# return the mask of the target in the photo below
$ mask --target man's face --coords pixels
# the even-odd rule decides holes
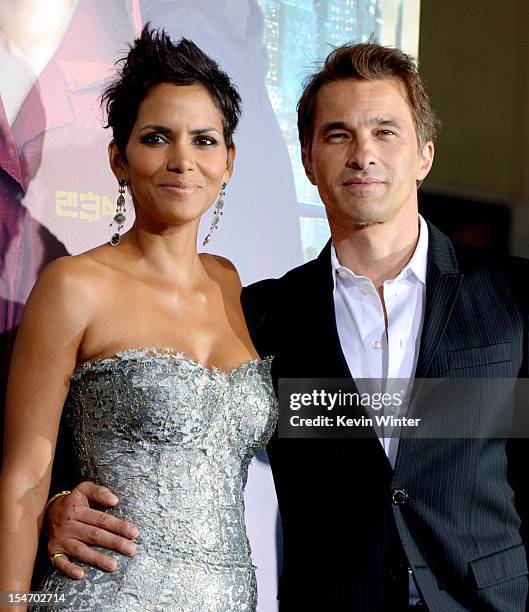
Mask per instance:
[[[369,81],[351,79],[325,84],[317,94],[312,141],[302,152],[304,166],[309,180],[317,186],[322,200],[326,207],[329,221],[342,227],[361,226],[390,221],[398,216],[417,211],[417,182],[427,175],[433,160],[433,143],[429,142],[419,150],[418,139],[408,103],[404,85],[397,79],[392,78]]]

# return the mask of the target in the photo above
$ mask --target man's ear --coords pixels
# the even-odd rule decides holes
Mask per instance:
[[[317,185],[315,180],[314,175],[312,168],[312,162],[308,151],[306,147],[301,148],[301,153],[302,163],[307,177],[312,184]]]
[[[429,172],[433,164],[434,154],[434,145],[432,141],[428,141],[422,148],[418,170],[416,180],[421,182],[425,179]]]
[[[109,142],[108,148],[109,162],[112,170],[116,178],[127,178],[128,167],[125,159],[123,155],[120,151],[114,139]]]
[[[227,153],[227,157],[226,170],[223,177],[223,182],[227,183],[231,177],[233,170],[234,162],[236,154],[236,147],[233,142],[228,149]]]

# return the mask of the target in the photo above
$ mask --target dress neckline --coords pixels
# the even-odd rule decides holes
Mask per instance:
[[[215,374],[227,376],[231,376],[242,370],[252,365],[271,363],[274,356],[268,356],[262,359],[257,358],[246,361],[227,371],[214,366],[208,367],[203,363],[190,357],[191,353],[177,350],[171,347],[160,347],[148,346],[146,347],[133,347],[121,350],[109,356],[100,358],[87,360],[76,364],[75,370],[72,376],[83,372],[89,370],[110,364],[117,361],[127,361],[142,358],[159,358],[188,363],[210,374]]]

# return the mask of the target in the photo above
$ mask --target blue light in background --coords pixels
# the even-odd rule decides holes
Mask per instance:
[[[291,161],[300,213],[300,228],[303,250],[306,262],[315,257],[330,237],[324,209],[316,189],[306,178],[300,159],[300,151],[297,132],[296,106],[304,78],[314,71],[315,63],[322,61],[334,46],[353,41],[362,42],[372,38],[378,43],[400,46],[402,39],[402,13],[404,0],[396,0],[399,4],[398,17],[394,22],[394,39],[382,41],[382,29],[384,25],[384,4],[382,0],[258,0],[265,18],[264,43],[268,53],[268,71],[266,79],[267,90],[285,141]]]

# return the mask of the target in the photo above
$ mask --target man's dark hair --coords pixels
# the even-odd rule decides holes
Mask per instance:
[[[373,42],[357,44],[346,44],[336,48],[329,54],[320,70],[313,74],[305,81],[303,91],[297,106],[298,116],[298,131],[301,147],[306,148],[310,158],[310,146],[313,134],[313,124],[317,95],[320,90],[325,84],[347,79],[368,80],[395,78],[400,80],[405,88],[420,148],[430,141],[434,141],[439,123],[412,57],[395,48],[381,46]]]
[[[105,107],[107,115],[107,127],[111,127],[115,141],[119,150],[123,155],[137,116],[139,106],[154,86],[163,83],[172,83],[178,85],[202,85],[208,92],[221,114],[225,144],[229,147],[240,116],[240,96],[226,73],[219,69],[219,65],[198,48],[192,41],[183,38],[175,45],[163,30],[152,29],[148,23],[143,29],[139,38],[135,39],[127,55],[116,63],[122,63],[116,79],[109,85],[103,94],[101,104]]]

